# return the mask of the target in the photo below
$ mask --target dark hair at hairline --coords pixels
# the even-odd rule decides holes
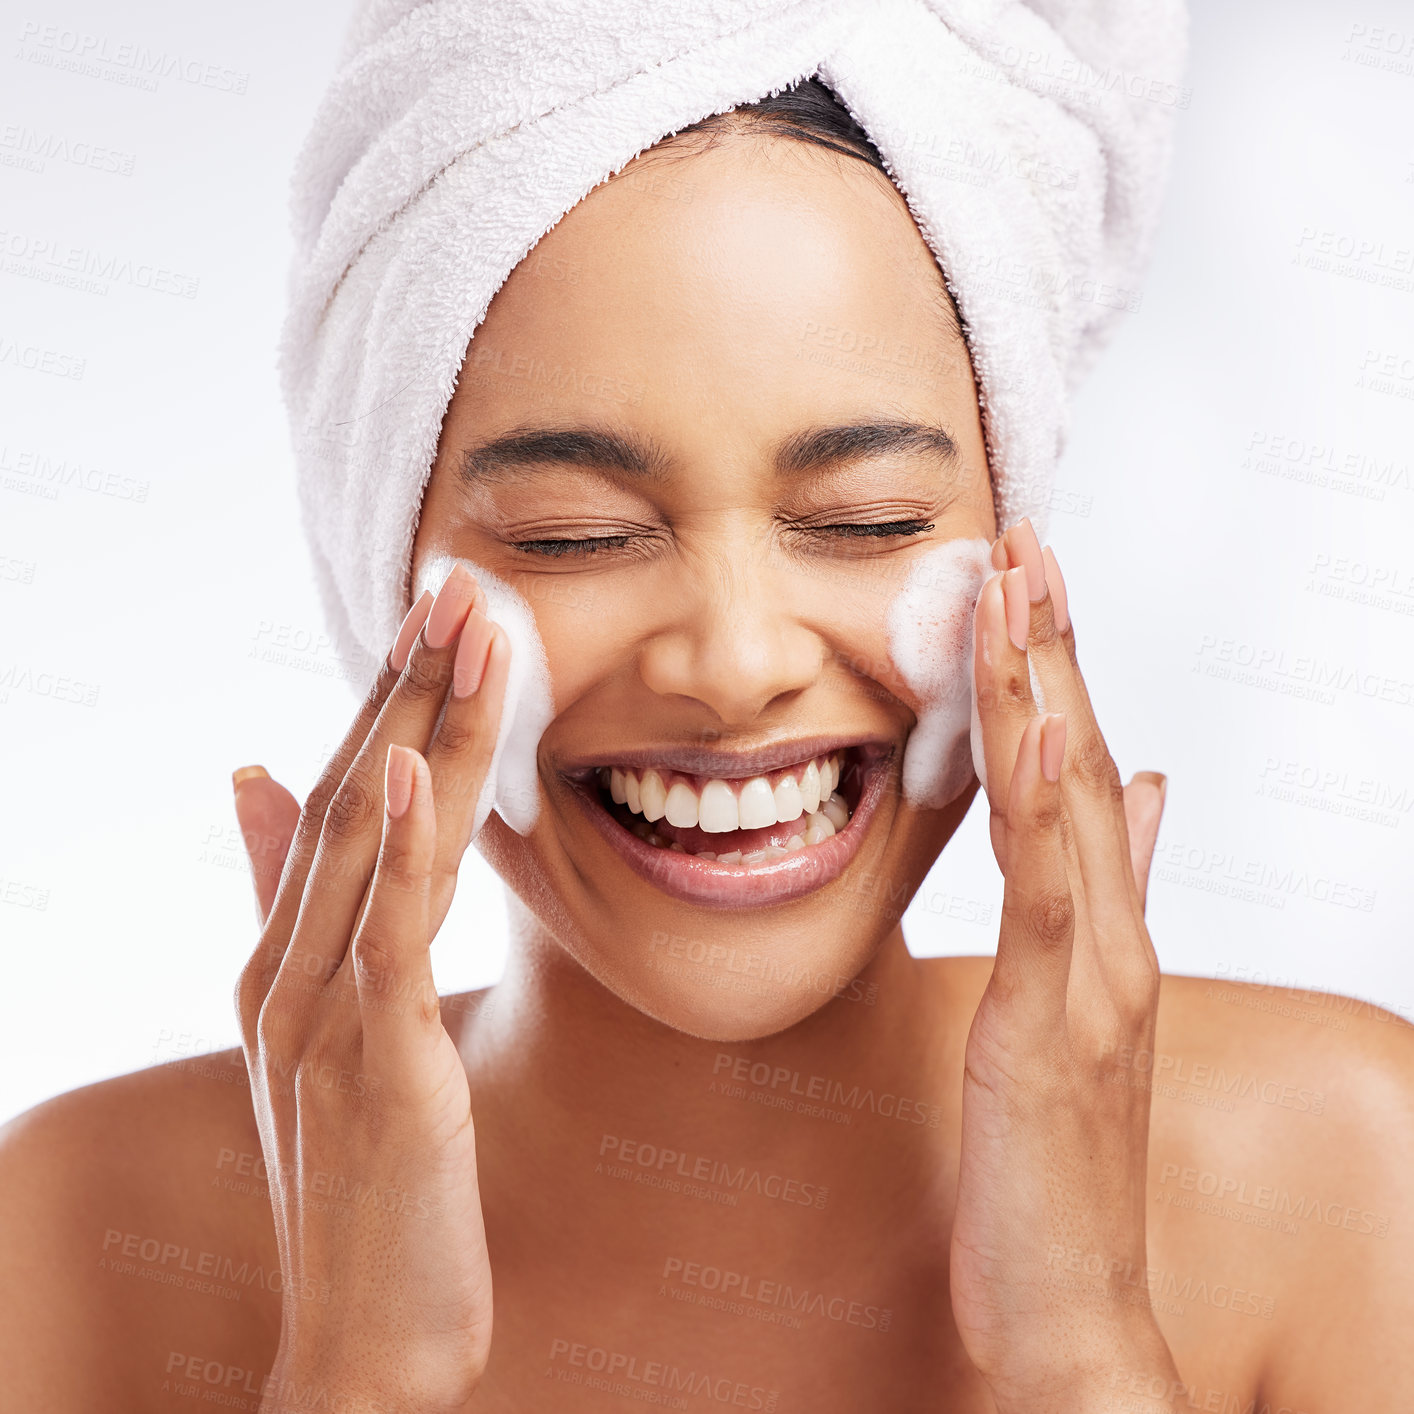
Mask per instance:
[[[815,74],[798,80],[777,94],[712,115],[678,131],[650,152],[670,154],[675,140],[699,133],[709,139],[700,150],[711,150],[719,134],[749,129],[813,143],[868,163],[892,182],[879,150],[831,88]],[[963,344],[967,343],[964,325],[939,270],[939,310],[947,326]]]

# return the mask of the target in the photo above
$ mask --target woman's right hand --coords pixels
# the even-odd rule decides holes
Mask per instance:
[[[444,1413],[466,1407],[488,1362],[493,1293],[480,1204],[468,1081],[458,1050],[442,1023],[429,957],[429,943],[446,915],[497,735],[510,657],[507,634],[484,617],[485,597],[463,566],[457,566],[430,605],[427,594],[414,606],[349,733],[302,808],[258,944],[240,976],[235,998],[268,1178],[283,1281],[282,1337],[262,1411],[278,1411],[315,1396],[329,1407]],[[278,829],[252,857],[262,914],[269,896],[271,845],[283,854]],[[255,814],[279,820],[281,787],[261,782]]]

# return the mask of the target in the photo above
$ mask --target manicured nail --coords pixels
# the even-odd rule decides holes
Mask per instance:
[[[437,593],[424,630],[424,640],[430,648],[443,648],[450,644],[460,631],[476,596],[476,581],[464,565],[457,563]]]
[[[1041,546],[1029,518],[1024,518],[1007,532],[1009,549],[1012,563],[1024,567],[1026,572],[1027,594],[1031,602],[1038,602],[1046,596],[1046,582],[1044,564]]]
[[[412,753],[406,748],[395,745],[389,745],[385,773],[385,797],[387,813],[391,819],[398,819],[407,811],[411,798],[414,779],[414,769]]]
[[[244,781],[251,779],[269,779],[269,774],[263,766],[257,765],[251,765],[236,769],[232,775],[233,791],[237,790]]]
[[[993,570],[1002,571],[1008,569],[1006,544],[1003,536],[999,535],[992,543],[990,557]]]
[[[1066,719],[1064,713],[1047,713],[1043,720],[1040,748],[1042,774],[1047,781],[1054,783],[1059,780],[1066,736]]]
[[[1068,603],[1066,588],[1053,551],[1047,545],[1042,552],[1045,569],[1046,581],[1051,594],[1055,626],[1058,633],[1064,633],[1069,625]]]
[[[466,698],[473,694],[481,683],[491,644],[492,628],[490,620],[478,609],[473,609],[462,632],[455,659],[453,671],[453,695],[458,698]]]
[[[1026,593],[1025,569],[1017,566],[1004,572],[1002,581],[1005,611],[1009,639],[1018,650],[1025,650],[1029,634],[1030,606]]]
[[[433,599],[430,591],[425,590],[407,613],[397,634],[389,656],[390,665],[399,673],[405,668],[413,644],[431,610]]]
[[[1147,781],[1155,786],[1159,792],[1161,805],[1164,803],[1166,792],[1166,777],[1163,773],[1147,770],[1135,772],[1134,780],[1142,780]]]

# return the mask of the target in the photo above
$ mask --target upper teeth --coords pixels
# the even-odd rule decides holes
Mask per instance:
[[[762,775],[735,782],[713,777],[699,789],[680,773],[652,768],[639,772],[617,767],[599,769],[600,781],[608,786],[612,799],[652,822],[665,817],[669,824],[680,827],[696,826],[712,834],[792,822],[806,814],[824,813],[838,830],[849,820],[848,806],[835,793],[840,779],[842,756],[838,752],[810,761],[803,769],[793,768],[774,781]]]

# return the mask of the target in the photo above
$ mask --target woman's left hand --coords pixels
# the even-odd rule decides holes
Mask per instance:
[[[1116,1059],[1152,1050],[1160,971],[1143,916],[1147,876],[1162,805],[1161,776],[1124,786],[1098,726],[1076,660],[1063,583],[1051,552],[1043,552],[1028,520],[1001,536],[976,610],[974,663],[994,848],[1006,884],[995,966],[972,1025],[966,1048],[959,1185],[951,1246],[951,1301],[960,1336],[1002,1414],[1091,1414],[1116,1408],[1166,1410],[1183,1387],[1148,1302],[1145,1220],[1149,1105],[1148,1076],[1124,1072]],[[1137,1387],[1170,1392],[1146,1407],[1127,1393]],[[1046,707],[1039,712],[1028,673],[1028,652]]]

